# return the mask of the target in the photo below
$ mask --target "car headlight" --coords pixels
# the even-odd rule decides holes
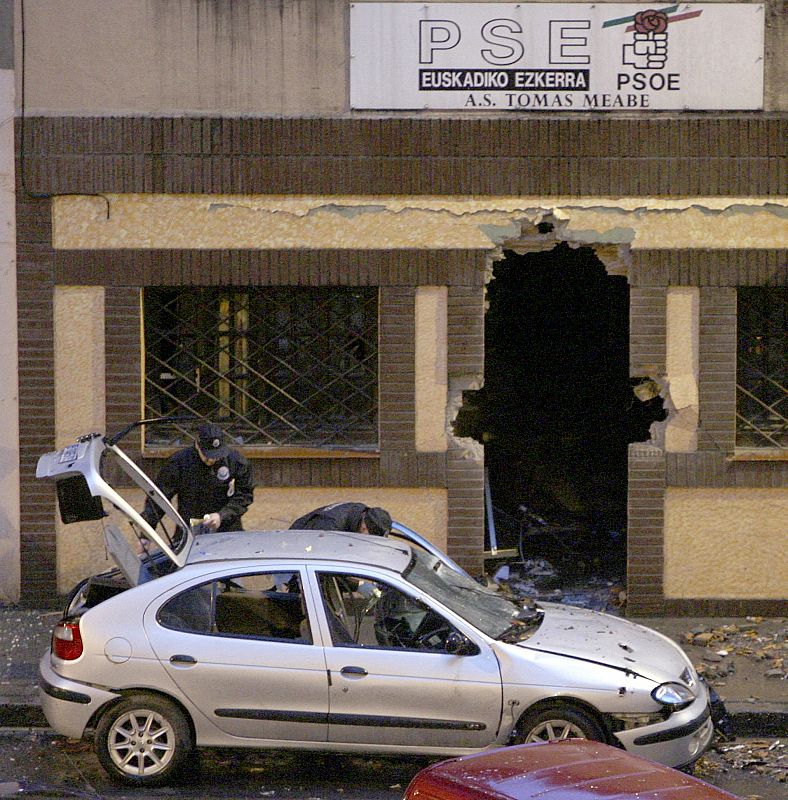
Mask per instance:
[[[652,698],[657,702],[669,708],[674,711],[682,709],[688,706],[696,699],[694,694],[689,688],[682,684],[674,682],[668,682],[658,685],[651,693]]]

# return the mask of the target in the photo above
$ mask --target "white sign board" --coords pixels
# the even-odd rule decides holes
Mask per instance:
[[[613,110],[756,110],[763,106],[764,4],[735,3],[657,5],[629,4],[473,3],[374,3],[353,3],[350,18],[351,49],[350,100],[353,109],[423,109],[592,111]]]

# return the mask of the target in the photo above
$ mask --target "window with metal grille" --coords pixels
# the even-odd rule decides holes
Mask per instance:
[[[378,295],[376,287],[337,287],[191,288],[151,287],[144,289],[144,416],[193,415],[219,422],[236,445],[265,449],[375,451],[378,446],[378,348],[377,339]],[[194,424],[179,422],[161,426],[145,426],[145,446],[151,448],[179,447],[192,441]]]
[[[786,347],[788,343],[788,287],[740,287],[738,291],[737,310],[738,343],[737,354],[737,409],[736,446],[742,448],[788,448],[788,377],[786,373]]]

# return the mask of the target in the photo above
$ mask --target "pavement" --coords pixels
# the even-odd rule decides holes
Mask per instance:
[[[737,736],[788,736],[788,620],[781,618],[706,618],[666,618],[639,618],[632,620],[661,632],[680,644],[725,702]],[[38,662],[48,646],[52,627],[61,615],[59,611],[27,609],[0,603],[0,727],[47,727],[41,710],[37,690]]]

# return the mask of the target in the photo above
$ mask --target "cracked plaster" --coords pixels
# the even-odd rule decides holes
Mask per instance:
[[[104,199],[86,196],[56,197],[53,204],[53,245],[59,249],[162,248],[234,249],[323,248],[374,248],[484,249],[499,246],[517,237],[519,225],[537,224],[548,216],[559,225],[562,239],[578,246],[588,244],[627,244],[634,249],[783,247],[788,236],[788,207],[764,200],[724,198],[661,199],[657,198],[539,198],[333,197],[137,195],[106,195],[112,212],[107,220]]]

